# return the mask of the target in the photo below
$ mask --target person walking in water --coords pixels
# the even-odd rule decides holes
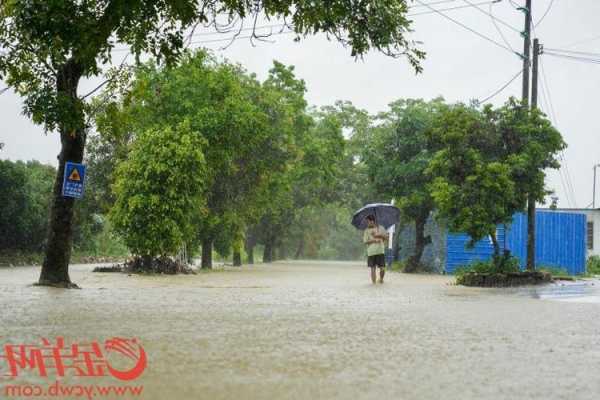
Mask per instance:
[[[384,244],[388,237],[386,229],[382,226],[377,224],[375,217],[371,215],[366,216],[367,223],[367,227],[364,232],[363,237],[363,242],[367,247],[367,265],[371,270],[371,275],[372,283],[375,284],[377,280],[376,269],[378,266],[380,274],[379,283],[383,283],[385,272],[385,248]]]

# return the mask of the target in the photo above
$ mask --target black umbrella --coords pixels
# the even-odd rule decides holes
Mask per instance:
[[[391,226],[399,223],[400,212],[398,208],[390,204],[380,203],[373,203],[365,206],[358,210],[353,216],[352,221],[352,225],[358,229],[363,230],[367,228],[367,224],[366,217],[369,215],[375,215],[376,223],[387,229]]]

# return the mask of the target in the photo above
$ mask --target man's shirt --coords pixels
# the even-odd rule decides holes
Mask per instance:
[[[377,240],[377,243],[372,243],[367,245],[367,256],[371,256],[385,253],[384,240],[375,238],[374,235],[382,235],[387,234],[386,229],[380,225],[372,228],[368,228],[364,231],[363,238],[363,243],[367,244],[366,243],[371,240]]]

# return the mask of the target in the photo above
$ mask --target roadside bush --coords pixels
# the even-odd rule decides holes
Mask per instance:
[[[590,256],[587,261],[587,273],[589,274],[596,275],[600,275],[600,256],[594,255],[595,256]]]
[[[503,274],[520,271],[519,259],[508,254],[500,256],[496,256],[487,261],[477,261],[467,266],[462,266],[456,269],[455,274],[458,280],[467,273],[472,272],[482,274]]]
[[[391,270],[394,271],[402,272],[405,270],[407,262],[405,261],[393,261],[392,263]]]

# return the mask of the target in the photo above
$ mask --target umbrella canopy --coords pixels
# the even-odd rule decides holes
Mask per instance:
[[[367,224],[366,217],[369,215],[375,215],[376,223],[387,229],[391,226],[399,223],[400,212],[398,208],[390,204],[382,203],[374,203],[366,205],[353,214],[352,225],[358,229],[363,230],[367,228]]]

